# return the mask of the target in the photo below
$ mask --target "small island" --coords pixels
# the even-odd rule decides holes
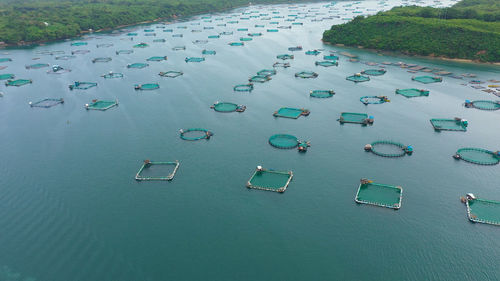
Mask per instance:
[[[438,8],[411,6],[407,7],[396,7],[386,12],[381,12],[375,15],[366,17],[360,16],[347,23],[339,25],[334,25],[331,29],[324,32],[323,39],[325,43],[359,47],[387,51],[398,51],[405,54],[468,60],[483,62],[500,63],[500,1],[494,0],[463,0],[448,8]]]

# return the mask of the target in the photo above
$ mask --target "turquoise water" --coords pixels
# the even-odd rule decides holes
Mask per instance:
[[[0,266],[3,276],[9,272],[43,281],[96,280],[500,280],[500,228],[469,222],[459,197],[470,191],[480,198],[499,200],[498,178],[499,166],[479,166],[451,159],[459,147],[476,147],[497,150],[500,136],[497,126],[500,112],[463,108],[464,99],[496,100],[495,96],[460,84],[465,81],[445,77],[443,82],[425,85],[411,80],[414,75],[396,66],[388,66],[386,74],[358,84],[345,80],[346,76],[374,67],[348,61],[348,57],[340,56],[339,67],[315,67],[315,57],[305,55],[306,50],[319,49],[354,52],[363,61],[401,61],[445,69],[457,74],[475,72],[480,80],[500,79],[499,67],[376,54],[360,49],[343,49],[321,44],[321,32],[342,19],[312,21],[329,15],[324,2],[289,9],[285,6],[252,7],[212,16],[212,24],[198,18],[168,26],[184,37],[174,37],[156,27],[160,24],[129,29],[122,34],[95,34],[85,39],[88,45],[72,46],[66,41],[30,49],[4,50],[13,61],[0,64],[9,68],[0,71],[33,80],[33,84],[17,87],[0,86],[0,139],[2,176],[0,180]],[[398,211],[357,204],[353,201],[361,178],[404,187],[402,208]],[[247,189],[245,185],[258,165],[282,171],[292,170],[295,176],[284,194]],[[308,13],[303,25],[270,33],[264,31],[272,26],[257,17],[221,28],[217,23],[235,20],[245,10],[271,14],[273,8],[282,15]],[[233,92],[234,85],[247,83],[248,78],[277,61],[276,55],[301,44],[304,51],[296,52],[290,68],[280,69],[270,82],[255,85],[253,92]],[[158,161],[180,160],[180,168],[172,182],[135,182],[134,177],[143,159]],[[415,153],[410,157],[387,159],[363,151],[364,145],[378,140],[390,140],[413,145]],[[287,133],[312,142],[306,153],[277,149],[268,144],[268,137],[277,133]],[[435,132],[428,119],[456,117],[469,120],[468,132]],[[373,126],[340,125],[336,120],[342,112],[368,113],[376,118]],[[179,139],[180,128],[205,128],[215,133],[209,140],[190,142]],[[24,69],[37,56],[40,63],[58,64],[73,71],[59,75],[47,75],[45,69]],[[297,119],[275,118],[271,114],[281,107],[308,108],[312,114]],[[209,108],[217,100],[248,106],[242,114],[222,114]],[[84,105],[93,99],[118,100],[120,105],[104,112],[85,110]],[[428,88],[430,96],[411,100],[394,93],[395,88]],[[92,51],[68,60],[55,60],[55,56],[36,54],[44,50],[64,50],[66,55],[81,48]],[[29,107],[28,102],[45,98],[64,98],[65,103],[48,109]],[[387,95],[392,102],[379,106],[364,106],[358,98],[368,95]],[[144,69],[127,69],[126,64],[143,61],[154,55],[168,55],[168,61],[152,62]],[[227,45],[249,32],[264,33],[241,48]],[[309,92],[315,89],[333,89],[337,94],[329,99],[310,99]],[[68,86],[76,81],[98,81],[98,86],[87,90],[69,91]],[[204,48],[218,51],[201,63],[185,63],[185,57],[199,57]],[[200,46],[191,42],[225,31],[235,32]],[[373,9],[386,9],[401,2],[388,2],[386,7],[371,1],[356,5]],[[317,79],[297,79],[293,74],[304,70],[318,72]],[[134,84],[160,83],[159,90],[135,91]],[[185,74],[174,79],[158,76],[160,71],[179,70]],[[353,17],[341,2],[333,7],[341,18]],[[134,49],[134,54],[115,54],[143,41],[151,47]],[[124,73],[124,79],[105,79],[99,76],[110,71]],[[91,63],[94,57],[113,57],[109,63]],[[157,36],[144,36],[143,28],[154,28]],[[191,29],[214,26],[214,30],[191,33]],[[114,43],[110,48],[96,48],[96,44]],[[186,51],[172,51],[173,47],[186,45]],[[139,33],[131,42],[127,32]],[[248,32],[237,32],[236,28],[249,28]],[[165,37],[166,43],[151,42]]]

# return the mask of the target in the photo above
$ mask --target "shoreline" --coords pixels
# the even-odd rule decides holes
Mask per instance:
[[[409,54],[398,51],[381,50],[377,49],[365,48],[362,46],[356,45],[358,46],[347,46],[343,44],[333,44],[329,42],[326,42],[321,39],[324,44],[338,47],[355,49],[364,50],[375,53],[387,55],[403,55],[408,57],[412,57],[428,59],[435,59],[443,61],[447,61],[464,63],[477,64],[495,66],[500,66],[500,62],[485,62],[477,60],[468,59],[460,58],[450,58],[443,56],[429,56],[414,54]]]

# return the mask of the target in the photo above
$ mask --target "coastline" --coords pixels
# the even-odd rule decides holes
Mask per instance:
[[[326,42],[321,39],[324,44],[333,46],[349,48],[356,49],[364,50],[376,53],[387,55],[391,55],[396,54],[411,57],[430,59],[435,59],[445,61],[458,62],[463,63],[480,64],[487,65],[500,66],[500,62],[485,62],[477,60],[466,59],[460,58],[450,58],[443,56],[427,56],[416,54],[406,53],[399,51],[380,50],[378,49],[365,48],[362,46],[349,46],[342,44],[333,44],[329,42]]]

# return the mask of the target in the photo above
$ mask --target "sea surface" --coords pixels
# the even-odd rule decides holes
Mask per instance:
[[[321,43],[322,32],[346,18],[415,3],[395,1],[344,2],[285,5],[251,6],[219,14],[198,16],[182,22],[137,26],[32,48],[1,50],[0,58],[12,58],[1,71],[34,81],[22,87],[0,87],[0,170],[0,281],[53,281],[248,280],[500,280],[500,227],[468,222],[466,208],[458,198],[470,192],[483,199],[500,200],[499,166],[479,166],[451,158],[461,146],[499,150],[499,112],[464,108],[464,100],[498,100],[496,96],[471,87],[471,80],[500,80],[500,67],[411,57],[382,55],[370,51],[329,46]],[[387,74],[356,85],[345,77],[372,67],[365,62],[402,62],[447,70],[456,75],[474,73],[478,77],[458,79],[444,76],[443,82],[425,85],[411,80],[416,75],[396,65],[386,66]],[[380,183],[404,187],[401,210],[356,204],[354,200],[361,177]],[[281,171],[293,171],[294,177],[284,194],[245,188],[257,165]],[[259,70],[272,68],[278,54],[291,53],[287,48],[302,45],[287,69],[277,68],[277,74],[249,93],[233,92],[234,85],[243,84]],[[155,161],[181,161],[173,181],[138,182],[133,178],[146,158]],[[363,145],[378,140],[391,140],[414,146],[414,155],[391,159],[364,152]],[[291,134],[312,144],[305,154],[293,149],[277,149],[268,144],[269,136],[280,133]],[[435,132],[428,119],[463,117],[469,121],[468,132]],[[342,112],[359,112],[374,116],[373,127],[336,122]],[[206,128],[215,134],[208,140],[184,141],[178,136],[181,128]],[[272,117],[280,107],[309,108],[311,115],[293,119]],[[244,113],[219,113],[210,108],[216,101],[237,103],[248,107]],[[119,105],[106,111],[86,110],[84,106],[94,99],[118,100]],[[56,64],[73,71],[63,74],[47,74],[48,68],[26,70],[25,66],[36,63]],[[397,89],[414,88],[430,90],[430,96],[408,99],[394,93]],[[28,103],[46,98],[64,98],[64,104],[49,108],[31,108]],[[366,106],[359,101],[361,96],[388,95],[390,103]],[[338,67],[321,67],[314,64],[332,51],[340,56]],[[97,88],[70,91],[67,86],[77,81],[98,82]],[[333,98],[320,99],[309,97],[310,90],[335,90]],[[185,57],[200,57],[203,49],[217,51],[199,63],[185,63]],[[263,34],[242,46],[228,46],[255,31]],[[134,84],[159,83],[159,90],[135,91]],[[316,79],[297,79],[294,74],[303,70],[319,73]],[[183,71],[178,78],[162,78],[159,71]],[[110,71],[124,73],[121,79],[105,79],[100,76]],[[69,55],[76,50],[90,50],[67,60],[56,60],[56,56]],[[144,69],[127,69],[127,63],[147,62]],[[339,53],[347,51],[360,57],[357,63]],[[168,61],[146,62],[151,56],[168,56]],[[304,55],[306,50],[322,49],[319,56]],[[92,63],[97,57],[112,57],[108,63]],[[450,6],[452,1],[416,3]],[[141,41],[150,45],[145,49],[131,47]],[[144,29],[153,29],[157,36],[145,36]],[[223,32],[234,32],[216,39],[207,38]],[[124,49],[135,50],[131,55],[114,53]],[[279,26],[293,26],[276,32],[266,32]],[[46,51],[64,51],[64,54],[46,55]],[[175,46],[187,46],[185,51],[172,51]],[[70,46],[72,42],[87,42],[85,46]],[[192,44],[196,40],[208,40],[207,44]],[[153,43],[153,39],[167,39],[164,43]],[[99,49],[96,44],[113,44]]]

